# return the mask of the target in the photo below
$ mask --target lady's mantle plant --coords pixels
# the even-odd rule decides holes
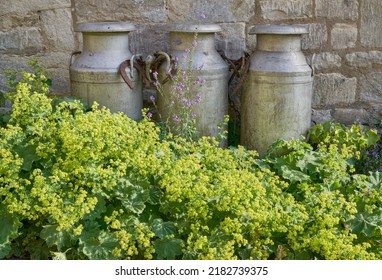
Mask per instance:
[[[0,127],[0,258],[17,257],[67,259],[303,259],[382,259],[381,249],[382,209],[381,178],[378,172],[367,175],[355,174],[354,163],[358,153],[357,145],[371,140],[372,136],[359,130],[349,142],[342,136],[350,133],[347,129],[342,130],[340,140],[332,130],[326,134],[316,129],[315,140],[324,135],[325,141],[317,140],[313,146],[300,141],[281,141],[274,145],[265,159],[258,159],[257,154],[241,147],[223,150],[206,137],[196,141],[188,141],[180,137],[170,137],[161,141],[159,128],[146,117],[139,123],[121,114],[111,114],[107,109],[97,109],[96,103],[88,113],[79,101],[68,101],[53,100],[47,97],[46,77],[42,74],[24,73],[21,81],[15,83],[9,97],[14,105],[7,125]]]

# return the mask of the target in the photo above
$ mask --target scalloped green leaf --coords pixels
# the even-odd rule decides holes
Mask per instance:
[[[152,224],[151,226],[151,230],[155,233],[156,236],[162,239],[169,235],[174,234],[177,232],[177,228],[174,223],[170,222],[163,222],[163,220],[161,219],[155,219]]]
[[[14,215],[9,214],[4,206],[0,206],[0,259],[5,257],[10,253],[11,249],[11,241],[17,237],[19,233],[18,232],[19,227],[23,225],[22,224]]]
[[[153,204],[151,205],[156,205],[160,203],[160,199],[162,198],[163,194],[162,190],[159,187],[155,186],[150,186],[149,189],[148,203]]]
[[[23,158],[22,170],[27,171],[31,171],[33,163],[39,160],[40,160],[40,158],[36,153],[36,147],[35,147],[31,145],[27,144],[25,145],[20,145],[15,147],[14,149],[21,158]]]
[[[363,234],[368,237],[372,237],[375,233],[375,232],[380,231],[382,230],[382,216],[381,211],[378,211],[378,213],[371,214],[367,213],[357,213],[354,219],[349,222],[348,225],[354,234]]]
[[[114,234],[109,232],[101,231],[95,228],[85,232],[81,235],[80,239],[80,243],[83,252],[89,259],[94,260],[110,260],[117,259],[112,253],[113,249],[118,245],[118,241]]]
[[[45,240],[49,248],[50,247],[57,246],[57,250],[61,251],[64,249],[69,248],[71,245],[71,238],[69,234],[67,232],[63,231],[57,231],[56,229],[56,225],[48,225],[43,227],[43,229],[40,234],[40,237]]]
[[[183,241],[180,239],[159,239],[154,242],[155,250],[157,255],[157,259],[166,259],[171,260],[182,254],[182,249],[181,251]]]

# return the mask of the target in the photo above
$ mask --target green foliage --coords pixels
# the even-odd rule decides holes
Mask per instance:
[[[295,140],[275,142],[263,160],[256,153],[240,147],[228,149],[219,148],[216,140],[208,138],[192,141],[170,135],[162,140],[159,128],[146,117],[138,123],[122,114],[112,114],[106,109],[97,109],[97,103],[88,111],[79,100],[53,100],[47,97],[44,78],[38,75],[26,75],[27,79],[16,83],[9,95],[13,103],[13,108],[7,125],[0,129],[0,258],[65,259],[381,259],[382,176],[378,173],[356,174],[355,162],[361,149],[373,142],[374,132],[336,127],[340,134],[324,128],[334,124],[313,128],[311,134],[312,144]]]
[[[354,125],[349,129],[339,124],[329,122],[312,128],[310,132],[311,141],[316,148],[307,143],[294,140],[287,141],[279,140],[269,149],[266,161],[277,174],[289,183],[288,192],[292,194],[298,203],[305,205],[309,218],[303,233],[296,240],[295,249],[304,252],[306,257],[332,259],[380,258],[380,216],[376,215],[365,209],[370,207],[374,209],[373,204],[380,204],[382,196],[374,196],[375,201],[364,202],[364,194],[360,190],[364,184],[371,187],[369,180],[373,181],[373,185],[379,193],[381,189],[381,182],[376,179],[371,179],[375,176],[379,177],[378,173],[368,176],[355,174],[356,160],[360,158],[360,152],[376,142],[375,131],[367,131],[358,125]],[[365,238],[365,230],[370,230],[374,233]],[[373,220],[374,224],[368,222]]]
[[[345,125],[328,121],[323,124],[319,124],[315,126],[311,129],[309,134],[310,142],[314,145],[326,145],[337,144],[338,148],[341,149],[345,146],[353,156],[354,159],[359,159],[362,153],[368,148],[375,145],[379,139],[378,132],[375,130],[368,129],[361,125],[356,123],[352,125],[349,129],[345,127]]]

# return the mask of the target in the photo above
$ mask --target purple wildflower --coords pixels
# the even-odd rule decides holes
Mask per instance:
[[[195,85],[199,85],[197,84],[204,85],[206,81],[203,77],[199,76],[195,79],[194,84]]]
[[[158,72],[156,71],[152,73],[154,74],[153,75],[156,80],[157,80],[158,76]]]
[[[151,119],[153,115],[151,114],[153,113],[149,112],[148,111],[147,116],[150,120]]]
[[[197,41],[193,41],[192,43],[192,47],[195,48],[196,48],[198,44]]]
[[[181,82],[180,81],[177,85],[177,89],[178,91],[182,91],[184,89],[185,85]]]
[[[192,102],[185,98],[183,98],[182,101],[187,108],[189,108],[193,105]]]
[[[179,58],[177,57],[174,58],[174,62],[175,68],[179,63]]]
[[[200,94],[198,94],[192,103],[194,104],[192,105],[195,105],[199,103],[200,103],[202,98]]]
[[[178,123],[182,120],[175,114],[173,114],[173,121],[174,121]]]
[[[152,94],[149,98],[149,99],[151,102],[155,102],[156,100],[155,96],[153,95]]]

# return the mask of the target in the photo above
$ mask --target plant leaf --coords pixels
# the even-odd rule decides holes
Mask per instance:
[[[152,228],[151,229],[155,234],[157,236],[162,239],[169,235],[174,234],[176,233],[177,229],[173,222],[163,222],[163,220],[161,219],[155,219],[152,224]]]
[[[119,191],[118,199],[122,202],[121,203],[125,209],[130,211],[136,214],[140,214],[144,211],[145,207],[145,203],[148,199],[149,198],[149,194],[147,190],[140,186],[130,185],[129,185],[124,188],[120,190]]]
[[[80,243],[83,248],[83,252],[89,259],[94,260],[111,260],[116,258],[112,253],[113,249],[118,245],[118,241],[114,234],[99,230],[95,228],[89,231],[85,231],[80,238]]]
[[[55,260],[67,260],[66,253],[67,252],[51,252],[52,256],[52,259]]]
[[[18,235],[18,228],[23,225],[22,224],[14,215],[11,215],[7,212],[5,207],[1,205],[0,208],[0,258],[4,258],[5,257],[10,253],[11,249],[11,241],[17,237]]]
[[[181,249],[183,241],[180,239],[159,239],[154,242],[154,245],[157,256],[157,259],[169,259],[167,260],[175,259],[177,255],[178,256],[182,254],[182,250]]]
[[[163,194],[163,193],[159,187],[155,186],[150,186],[149,189],[149,193],[148,202],[153,205],[156,205],[160,203],[160,199],[162,198]]]
[[[286,179],[293,183],[296,182],[304,182],[309,180],[310,178],[310,177],[302,172],[295,170],[291,169],[287,166],[286,165],[281,167],[281,175]]]
[[[70,235],[66,232],[62,231],[57,231],[56,229],[56,225],[48,225],[43,227],[43,229],[40,234],[40,237],[45,240],[49,248],[50,247],[57,246],[57,250],[61,251],[67,248],[71,247],[71,239]]]
[[[51,257],[49,249],[45,241],[41,239],[38,239],[38,240],[28,243],[27,248],[26,248],[29,253],[32,260],[46,260],[50,258]]]
[[[34,146],[30,145],[26,144],[28,145],[20,145],[15,147],[14,149],[21,158],[23,158],[22,170],[27,171],[31,171],[33,163],[34,162],[39,160],[40,158],[36,153],[36,149]]]
[[[363,234],[368,237],[372,237],[375,233],[375,232],[380,231],[382,230],[382,218],[381,211],[378,211],[378,213],[371,214],[367,213],[357,213],[355,218],[348,223],[348,225],[354,234]]]

